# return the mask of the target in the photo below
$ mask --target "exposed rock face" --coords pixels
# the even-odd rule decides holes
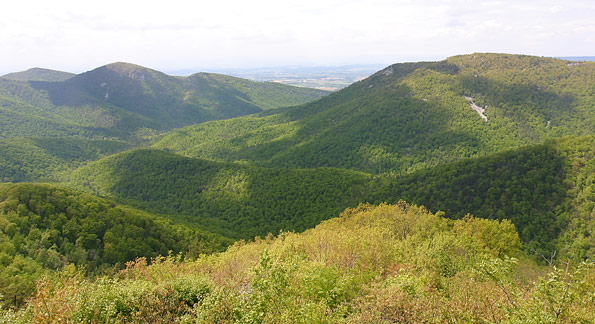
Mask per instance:
[[[465,96],[465,98],[469,101],[472,108],[483,118],[486,123],[488,120],[487,116],[483,113],[485,113],[485,108],[480,107],[475,104],[472,97]]]

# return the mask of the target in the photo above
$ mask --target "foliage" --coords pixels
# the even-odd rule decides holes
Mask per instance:
[[[172,253],[185,252],[192,248],[195,254],[210,252],[229,242],[213,235],[179,226],[174,226],[147,213],[122,206],[117,206],[109,201],[69,189],[47,185],[14,184],[16,185],[0,185],[0,294],[2,303],[20,304],[34,290],[35,280],[50,270],[57,270],[70,263],[85,268],[88,273],[95,273],[107,268],[123,266],[126,262],[142,256],[151,257]]]
[[[510,220],[517,228],[527,250],[549,255],[558,251],[567,256],[573,255],[582,259],[593,258],[595,254],[590,234],[594,228],[593,218],[595,205],[594,176],[595,137],[587,136],[580,138],[569,138],[496,154],[482,158],[466,160],[416,172],[406,176],[386,179],[380,178],[376,181],[387,183],[373,186],[377,190],[368,201],[379,203],[383,201],[394,202],[401,199],[426,206],[431,211],[444,211],[447,218],[459,219],[470,213],[479,218]]]
[[[215,74],[196,74],[184,79],[125,63],[108,65],[61,82],[24,82],[0,78],[0,162],[0,179],[6,181],[69,179],[71,185],[117,201],[49,185],[0,185],[0,291],[2,322],[43,323],[53,322],[316,323],[453,323],[592,323],[595,306],[594,248],[595,210],[594,64],[515,55],[473,54],[435,62],[396,64],[341,91],[302,106],[272,109],[311,100],[322,93],[270,84],[259,84]],[[150,150],[128,151],[83,164],[152,139],[166,129],[214,119],[220,119],[176,130],[162,137]],[[223,253],[203,255],[230,244],[231,240],[204,230],[239,240],[280,232],[279,236],[256,237],[252,243],[238,242]],[[486,109],[487,123],[474,112],[467,97]],[[535,265],[530,253],[546,260],[549,267]],[[199,259],[183,261],[180,252]],[[318,223],[335,215],[350,206],[340,217]],[[120,272],[124,263],[141,256]],[[404,204],[401,198],[424,207]],[[260,114],[226,119],[255,112]]]
[[[279,84],[256,82],[221,75],[200,73],[184,78],[169,76],[157,71],[126,63],[113,63],[73,77],[61,82],[25,81],[0,78],[0,113],[2,117],[0,138],[30,136],[79,136],[89,139],[117,139],[135,142],[144,139],[136,132],[145,129],[161,132],[175,127],[184,126],[209,120],[224,119],[259,112],[263,110],[306,103],[324,96],[327,92],[313,89],[301,88]]]
[[[255,82],[222,75],[201,73],[186,78],[172,77],[157,71],[125,63],[114,63],[64,80],[38,81],[56,73],[35,69],[7,78],[0,78],[0,182],[55,181],[60,178],[60,174],[87,161],[91,161],[127,148],[145,145],[157,135],[169,129],[210,120],[224,119],[258,112],[269,109],[301,104],[325,96],[326,91],[289,86],[273,83]],[[55,156],[54,150],[59,154],[68,151],[67,155]]]
[[[78,167],[84,162],[97,159],[129,148],[129,145],[118,141],[88,140],[66,137],[62,138],[42,137],[34,137],[32,138],[15,138],[0,140],[0,182],[52,181],[59,180],[60,174]]]
[[[541,268],[524,259],[517,246],[499,256],[497,239],[481,242],[478,236],[459,234],[491,231],[486,228],[499,228],[500,240],[515,238],[514,228],[502,222],[487,220],[478,223],[470,218],[453,221],[428,212],[424,209],[402,203],[395,205],[362,205],[301,234],[283,233],[277,238],[269,237],[250,243],[238,243],[222,253],[182,262],[172,257],[155,259],[150,266],[143,258],[130,264],[121,273],[84,281],[80,275],[68,269],[41,282],[34,297],[20,310],[5,311],[5,317],[16,323],[74,322],[81,323],[299,323],[463,323],[494,323],[547,322],[548,316],[557,313],[556,323],[592,323],[593,295],[595,280],[592,263],[570,265],[561,272],[556,268]]]

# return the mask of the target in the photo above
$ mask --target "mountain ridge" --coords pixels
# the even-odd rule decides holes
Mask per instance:
[[[9,79],[25,81],[38,81],[57,82],[61,82],[71,78],[75,76],[76,74],[68,72],[54,70],[36,67],[25,70],[25,71],[9,73],[1,76],[0,77]]]
[[[438,62],[400,63],[392,65],[359,82],[314,102],[289,110],[284,110],[217,122],[235,129],[234,136],[227,138],[197,140],[193,134],[203,134],[209,122],[180,129],[165,135],[152,147],[167,148],[182,155],[225,161],[244,161],[257,165],[271,167],[339,167],[373,173],[405,173],[463,158],[480,156],[567,135],[576,136],[591,134],[595,128],[595,97],[588,85],[595,84],[595,63],[589,62],[572,65],[563,60],[522,55],[477,53],[463,56],[454,56]],[[487,122],[473,108],[466,97],[472,98],[474,104],[483,109]],[[256,118],[261,126],[255,129],[249,127],[242,131],[243,124],[252,125]],[[284,134],[282,138],[274,134]]]
[[[227,118],[243,115],[281,106],[289,106],[303,103],[323,96],[326,92],[318,90],[247,81],[236,78],[198,74],[190,78],[172,77],[158,71],[130,63],[116,62],[74,76],[62,82],[28,81],[19,81],[4,78],[0,86],[0,107],[8,109],[13,113],[30,113],[62,122],[65,117],[72,123],[82,126],[101,127],[105,126],[131,132],[143,128],[147,128],[161,131],[207,120]],[[16,128],[12,136],[22,136]],[[241,89],[237,89],[235,84],[240,84]],[[257,98],[256,102],[252,102],[252,97]],[[268,101],[262,99],[263,95]]]

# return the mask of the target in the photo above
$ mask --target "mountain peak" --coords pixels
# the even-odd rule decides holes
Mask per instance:
[[[106,69],[117,73],[123,75],[128,75],[146,72],[158,72],[149,68],[134,64],[125,62],[115,62],[103,66],[98,69]]]

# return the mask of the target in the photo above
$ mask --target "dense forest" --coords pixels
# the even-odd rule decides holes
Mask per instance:
[[[203,228],[235,238],[250,239],[257,235],[263,236],[270,232],[277,233],[281,230],[303,230],[313,227],[321,221],[335,216],[347,206],[355,204],[361,199],[370,176],[357,172],[326,168],[310,170],[298,169],[272,169],[194,159],[156,150],[136,150],[122,153],[105,158],[77,170],[71,175],[72,183],[78,187],[144,209],[170,215],[175,219],[199,225]]]
[[[35,280],[53,270],[58,270],[69,264],[77,266],[89,274],[98,273],[113,267],[117,269],[129,261],[139,257],[153,258],[159,255],[177,254],[181,252],[191,255],[215,251],[230,243],[231,240],[187,227],[175,226],[164,219],[126,206],[120,206],[98,197],[66,188],[40,184],[0,184],[0,302],[12,305],[20,305],[35,289]]]
[[[230,118],[276,108],[302,104],[325,95],[325,91],[283,85],[274,83],[256,82],[216,74],[198,73],[185,78],[169,76],[157,71],[126,63],[113,63],[79,75],[69,75],[49,70],[35,69],[0,77],[0,182],[46,181],[58,181],[61,172],[68,172],[85,162],[128,149],[149,144],[156,135],[173,128],[209,120]]]
[[[131,147],[131,145],[121,141],[105,140],[89,140],[72,137],[26,137],[22,138],[13,138],[0,140],[0,182],[57,181],[63,178],[63,173],[82,165],[85,161],[96,160],[102,157],[122,151]]]
[[[481,158],[466,160],[416,172],[402,177],[377,178],[380,183],[384,181],[386,185],[377,185],[378,190],[369,201],[376,202],[404,200],[425,206],[434,212],[444,211],[447,217],[457,219],[470,213],[477,217],[503,220],[507,219],[515,224],[527,250],[535,250],[548,254],[563,250],[573,255],[591,259],[595,258],[595,244],[587,233],[595,228],[595,223],[589,221],[595,213],[595,168],[595,136],[577,138],[567,138],[496,154]],[[569,238],[561,241],[560,232],[566,232]],[[577,224],[582,224],[583,232],[575,228]]]
[[[301,88],[274,83],[256,82],[214,74],[198,73],[185,78],[170,76],[155,70],[127,63],[113,63],[75,76],[61,82],[29,81],[0,78],[0,106],[5,114],[15,120],[21,117],[30,121],[32,130],[38,136],[74,135],[64,133],[75,126],[87,131],[77,135],[95,139],[115,138],[132,140],[143,137],[135,132],[161,131],[214,119],[224,119],[254,113],[273,108],[293,106],[323,97],[327,92],[315,89]],[[29,136],[25,129],[7,123],[2,128],[2,137]],[[31,120],[38,121],[32,124]]]
[[[516,149],[484,157],[450,163],[400,176],[378,176],[332,168],[302,169],[283,168],[273,169],[195,159],[155,150],[130,151],[109,157],[83,167],[72,174],[73,185],[147,210],[168,214],[230,237],[245,238],[288,230],[301,231],[335,215],[345,207],[353,207],[362,202],[380,203],[385,202],[395,203],[402,199],[425,206],[433,212],[444,211],[449,218],[458,219],[469,213],[478,217],[502,220],[507,218],[517,226],[526,250],[546,254],[562,250],[584,257],[595,257],[592,239],[577,229],[570,229],[576,221],[588,231],[595,223],[590,222],[595,208],[594,188],[595,136],[569,138]],[[558,237],[568,230],[573,233],[564,241]],[[579,244],[569,237],[583,236]]]

